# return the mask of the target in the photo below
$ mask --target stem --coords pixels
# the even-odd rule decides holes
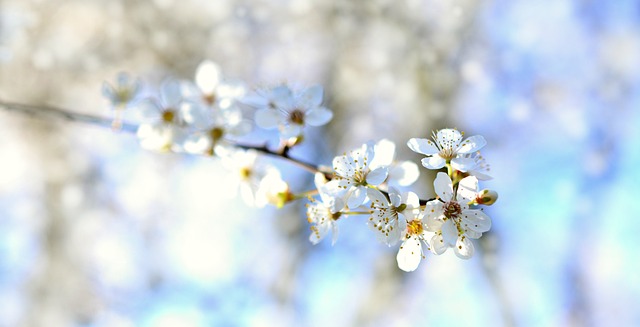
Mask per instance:
[[[349,211],[345,212],[342,212],[342,214],[347,215],[369,215],[374,212],[372,211]]]

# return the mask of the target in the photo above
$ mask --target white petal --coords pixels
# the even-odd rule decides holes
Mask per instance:
[[[332,246],[335,245],[336,242],[338,238],[339,232],[336,222],[334,221],[335,222],[331,223],[332,235]]]
[[[475,199],[478,192],[478,181],[476,177],[472,176],[468,176],[461,180],[458,186],[457,195],[457,200],[461,202],[464,200],[467,203]]]
[[[443,253],[447,250],[448,246],[444,241],[442,237],[442,235],[436,234],[431,239],[429,243],[430,243],[430,248],[433,254],[440,255]]]
[[[438,155],[433,155],[435,156],[424,158],[420,161],[424,167],[430,169],[438,169],[443,168],[446,164],[446,160],[444,159]]]
[[[267,129],[271,129],[277,127],[283,118],[281,114],[276,110],[270,109],[261,109],[256,112],[254,118],[256,123],[259,127]]]
[[[443,215],[443,207],[444,209],[443,203],[438,200],[433,200],[428,202],[427,202],[423,211],[423,216],[424,214],[427,218],[427,223],[431,219],[436,219],[440,222],[438,226],[438,230],[439,230],[439,226],[441,226],[441,220],[440,220]],[[430,230],[433,231],[437,231],[435,230]]]
[[[376,186],[384,182],[386,179],[388,175],[388,168],[386,167],[380,167],[375,169],[367,174],[366,180],[368,184]]]
[[[479,171],[475,171],[473,170],[468,172],[479,180],[485,181],[493,179],[493,177],[489,175]]]
[[[306,113],[304,120],[307,125],[312,126],[321,126],[327,123],[332,119],[333,115],[332,111],[324,107],[320,107],[311,110]]]
[[[370,164],[371,169],[383,166],[390,166],[395,158],[395,144],[391,141],[387,139],[382,139],[375,144],[374,147],[375,156]]]
[[[420,242],[418,238],[411,237],[403,242],[399,250],[397,255],[397,259],[398,267],[404,271],[409,272],[414,271],[418,266],[422,258],[422,247]]]
[[[413,192],[407,192],[403,194],[403,196],[401,202],[407,205],[407,208],[417,208],[420,206],[419,202],[419,198],[417,194]]]
[[[373,206],[377,208],[388,208],[389,206],[389,202],[387,198],[379,191],[375,189],[368,188],[367,190],[367,194],[372,203]]]
[[[166,80],[161,86],[161,91],[160,95],[161,97],[162,105],[166,108],[178,109],[179,104],[182,100],[181,91],[181,86],[179,81],[175,80]]]
[[[323,97],[323,88],[319,85],[315,85],[305,90],[300,96],[300,100],[305,106],[312,107],[316,107],[320,105],[322,101]]]
[[[457,149],[462,139],[462,134],[458,130],[454,129],[442,129],[437,132],[436,139],[441,148],[448,148]]]
[[[187,153],[196,154],[202,154],[206,152],[211,146],[211,139],[203,134],[196,134],[188,137],[184,143],[183,148]]]
[[[486,141],[483,137],[479,135],[475,135],[468,138],[462,142],[462,143],[456,151],[457,153],[466,154],[475,152],[479,150],[486,145]]]
[[[442,172],[438,172],[436,179],[434,181],[434,189],[436,193],[440,198],[446,202],[450,201],[453,196],[453,189],[452,182],[450,178],[446,173]]]
[[[444,223],[441,219],[438,218],[441,216],[432,215],[427,217],[425,220],[426,229],[431,232],[440,232]],[[428,207],[424,209],[427,210]]]
[[[466,172],[473,168],[476,164],[473,158],[466,158],[458,157],[460,158],[455,158],[451,160],[451,167],[455,169],[464,172]]]
[[[452,246],[455,245],[456,242],[458,238],[458,233],[457,229],[455,225],[452,221],[451,219],[447,219],[442,226],[442,236],[445,243]]]
[[[354,174],[354,168],[355,164],[350,156],[344,155],[342,156],[338,156],[334,157],[333,162],[333,168],[338,176],[345,177],[345,178],[350,177]]]
[[[291,123],[292,124],[288,124],[281,128],[280,133],[282,138],[288,139],[289,138],[301,136],[302,132],[303,125],[302,125]]]
[[[430,140],[422,138],[411,138],[407,143],[408,147],[413,151],[419,153],[427,155],[431,155],[438,154],[439,150],[434,143]]]
[[[456,242],[454,249],[455,254],[460,258],[464,259],[468,259],[472,257],[474,253],[474,246],[470,239],[467,237],[461,236]]]
[[[476,210],[472,209],[470,210],[466,210],[462,212],[462,218],[463,228],[471,230],[477,233],[483,233],[489,231],[491,227],[491,221],[490,217],[485,214],[482,210]]]
[[[366,188],[362,186],[357,186],[359,187],[354,188],[352,192],[349,196],[347,204],[350,209],[354,209],[363,204],[366,198],[367,192],[366,193]]]
[[[398,191],[398,190],[392,187],[390,187],[388,192],[391,204],[396,207],[400,206],[402,202],[402,196]]]
[[[197,85],[204,94],[212,94],[220,82],[221,76],[220,70],[219,66],[215,63],[209,60],[206,60],[200,63],[196,71],[195,81]]]
[[[152,99],[145,99],[139,103],[137,107],[137,111],[141,117],[142,120],[149,121],[153,121],[157,120],[161,118],[161,109],[158,105],[156,101]]]
[[[239,187],[239,192],[241,197],[247,206],[256,206],[257,202],[256,204],[255,194],[253,189],[248,182],[240,182]]]
[[[389,173],[389,180],[388,180],[390,184],[396,184],[402,186],[408,186],[414,183],[418,179],[420,174],[419,170],[418,165],[413,162],[408,161],[404,161],[391,167]]]
[[[102,88],[102,92],[103,96],[109,99],[109,101],[113,103],[118,102],[118,98],[114,89],[109,83],[105,82],[103,82]]]

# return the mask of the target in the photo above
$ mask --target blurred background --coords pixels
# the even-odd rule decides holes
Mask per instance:
[[[154,86],[164,77],[192,78],[197,65],[206,58],[218,62],[227,76],[254,86],[288,83],[325,86],[325,102],[336,114],[325,129],[315,128],[306,145],[290,154],[320,164],[329,164],[332,157],[372,139],[389,138],[398,144],[398,159],[421,159],[404,145],[410,137],[428,137],[433,129],[456,127],[470,135],[483,134],[489,143],[483,151],[495,178],[480,185],[500,192],[499,202],[485,211],[493,218],[493,229],[480,240],[475,258],[462,262],[449,251],[441,256],[427,255],[416,272],[406,274],[396,267],[396,250],[379,243],[365,225],[365,217],[350,217],[340,221],[341,236],[333,247],[328,240],[312,247],[302,202],[280,209],[249,209],[220,182],[226,173],[218,160],[143,151],[132,134],[113,132],[108,128],[0,110],[0,326],[562,326],[640,326],[640,203],[637,199],[640,156],[640,3],[634,0],[492,0],[369,0],[347,1],[293,0],[133,0],[0,0],[0,100],[57,107],[109,118],[108,107],[100,92],[102,81],[112,81],[123,70]],[[274,162],[290,172],[286,176],[299,191],[310,186],[311,176],[284,163]],[[431,198],[433,173],[421,168],[422,178],[411,188],[423,198]],[[263,134],[272,142],[277,135]]]

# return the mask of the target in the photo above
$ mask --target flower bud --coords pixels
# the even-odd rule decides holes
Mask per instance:
[[[486,205],[491,205],[496,202],[498,198],[498,194],[497,192],[492,190],[484,189],[478,193],[474,202],[477,204]]]

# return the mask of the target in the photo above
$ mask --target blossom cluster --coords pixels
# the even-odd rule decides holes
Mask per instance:
[[[366,224],[384,245],[398,247],[397,266],[404,271],[414,271],[428,252],[439,255],[451,248],[457,257],[468,259],[474,255],[475,249],[472,240],[480,237],[491,228],[491,220],[484,212],[482,206],[492,205],[498,197],[495,191],[479,189],[478,182],[491,179],[488,166],[479,151],[487,144],[481,135],[464,138],[462,131],[449,128],[433,132],[432,139],[412,138],[406,143],[410,149],[425,156],[420,162],[424,168],[438,171],[433,184],[436,197],[424,201],[414,192],[401,190],[417,181],[420,173],[419,166],[412,161],[397,161],[395,157],[396,144],[386,139],[367,143],[333,159],[331,167],[310,165],[289,156],[289,149],[303,142],[306,128],[326,125],[333,117],[332,111],[323,105],[323,87],[295,88],[285,84],[273,87],[248,90],[244,84],[224,79],[217,64],[205,61],[199,65],[193,80],[168,79],[164,81],[157,92],[145,92],[141,82],[123,74],[119,75],[115,85],[104,83],[103,92],[115,112],[113,128],[120,128],[125,113],[132,112],[139,117],[137,133],[141,146],[152,151],[181,152],[219,157],[223,164],[234,175],[239,194],[247,204],[260,207],[267,205],[281,206],[299,199],[308,199],[306,212],[311,231],[309,239],[315,245],[331,234],[333,243],[337,242],[339,221],[348,216],[367,216]],[[259,159],[264,154],[300,164],[315,174],[315,187],[311,190],[294,193],[277,168]],[[281,143],[277,150],[239,143],[241,139],[256,128],[277,129]],[[249,111],[253,119],[244,117]]]

